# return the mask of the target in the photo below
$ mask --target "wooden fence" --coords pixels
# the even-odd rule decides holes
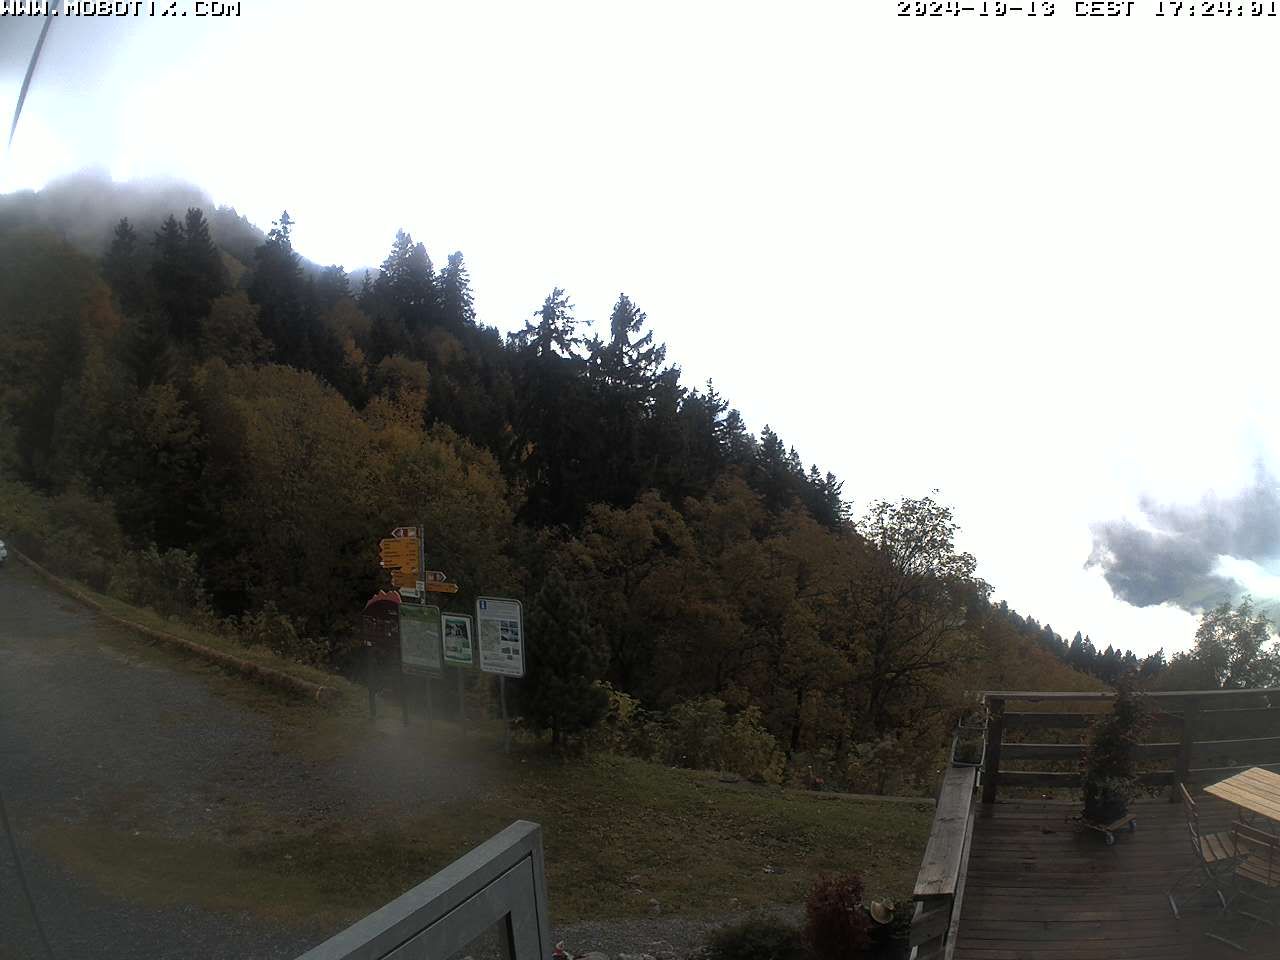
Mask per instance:
[[[1149,738],[1135,749],[1143,782],[1150,786],[1170,786],[1177,782],[1206,785],[1253,766],[1280,770],[1280,689],[1168,692],[1148,694],[1158,708],[1153,733],[1166,739]],[[1084,754],[1083,733],[1115,695],[1108,693],[988,692],[981,695],[986,711],[986,732],[981,778],[982,803],[995,803],[1001,787],[1076,788],[1082,784],[1078,766]],[[1043,760],[1070,766],[1071,770],[1010,769],[1009,764]],[[1050,731],[1076,742],[1035,742],[1022,737]]]
[[[1115,693],[996,692],[978,695],[985,712],[981,769],[954,760],[944,772],[935,817],[914,892],[915,907],[910,934],[912,960],[951,960],[961,915],[975,812],[975,786],[979,786],[983,804],[995,803],[1001,786],[1060,789],[1080,787],[1079,763],[1084,754],[1084,733],[1115,697]],[[1280,689],[1151,693],[1157,710],[1151,737],[1136,748],[1144,782],[1152,786],[1212,783],[1255,765],[1280,771]],[[1008,764],[1042,761],[1071,770],[1008,769]],[[1028,741],[1027,736],[1046,736],[1046,742]]]

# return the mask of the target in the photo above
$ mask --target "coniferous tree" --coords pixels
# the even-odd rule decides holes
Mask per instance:
[[[135,316],[144,309],[146,293],[145,267],[142,249],[136,232],[127,218],[122,218],[114,229],[111,241],[103,262],[103,275],[113,290],[122,309],[127,316]]]
[[[531,604],[528,615],[529,667],[521,690],[521,702],[524,715],[540,728],[551,730],[553,746],[560,746],[565,737],[587,729],[603,716],[607,703],[606,693],[596,683],[603,670],[603,657],[589,623],[586,610],[574,589],[559,571],[551,570]]]
[[[379,275],[374,284],[376,306],[375,311],[385,313],[389,319],[397,321],[411,334],[429,325],[435,318],[436,294],[434,267],[422,243],[415,243],[411,235],[401,229],[397,234],[390,253],[381,266]]]
[[[273,345],[275,358],[303,368],[308,365],[307,318],[305,311],[304,280],[299,257],[293,248],[291,235],[294,222],[286,210],[274,224],[265,241],[255,251],[255,268],[248,290],[249,296],[260,309],[259,324],[263,333]]]
[[[469,274],[463,259],[462,253],[456,251],[449,255],[445,269],[441,271],[439,278],[439,311],[443,323],[455,331],[473,327],[475,323],[474,297],[470,284]]]
[[[317,307],[321,312],[330,309],[339,299],[351,296],[350,278],[341,265],[331,265],[324,268],[317,277],[315,283],[315,298]]]
[[[225,292],[228,285],[227,271],[220,252],[212,239],[207,221],[199,208],[189,208],[186,214],[183,225],[183,274],[184,296],[183,310],[195,324],[208,315],[211,303]]]

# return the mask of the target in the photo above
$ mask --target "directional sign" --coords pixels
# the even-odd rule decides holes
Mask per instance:
[[[405,539],[398,540],[394,539],[382,539],[379,544],[379,554],[384,560],[394,557],[412,558],[416,561],[419,551],[417,541]]]
[[[473,649],[473,620],[469,615],[443,614],[444,650],[444,661],[449,664],[469,667],[473,665],[474,656]]]
[[[447,580],[447,576],[443,571],[427,570],[424,575],[424,579],[428,582],[443,582]]]
[[[397,571],[393,572],[391,578],[393,586],[400,588],[417,588],[421,582],[417,580],[416,575],[411,571]]]
[[[524,638],[522,626],[522,606],[519,600],[482,597],[476,600],[476,614],[480,667],[482,671],[512,677],[524,677]]]
[[[457,593],[459,588],[458,584],[432,581],[425,582],[425,588],[427,592],[451,594]]]
[[[442,631],[441,612],[438,607],[402,604],[399,612],[402,668],[405,673],[438,676],[442,673]]]
[[[391,535],[394,538],[398,538],[417,539],[417,527],[406,527],[402,526],[394,529]]]

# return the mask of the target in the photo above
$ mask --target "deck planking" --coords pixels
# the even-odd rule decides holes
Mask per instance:
[[[1175,878],[1195,864],[1181,805],[1150,799],[1133,805],[1138,830],[1119,834],[1113,846],[1107,846],[1102,835],[1065,820],[1079,809],[1076,802],[1022,800],[977,805],[954,956],[955,960],[1212,960],[1243,955],[1205,937],[1206,930],[1223,928],[1210,900],[1185,894],[1178,900],[1183,919],[1174,918],[1165,895]],[[1200,799],[1202,829],[1207,832],[1228,830],[1234,811],[1229,805],[1203,795]],[[1280,958],[1280,938],[1259,933],[1246,942],[1252,957]]]

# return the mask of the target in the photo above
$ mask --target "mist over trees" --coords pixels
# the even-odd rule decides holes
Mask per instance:
[[[621,292],[608,318],[581,318],[568,291],[553,288],[509,337],[478,321],[464,256],[453,251],[439,265],[407,231],[398,232],[378,272],[354,284],[340,265],[309,265],[294,249],[288,212],[263,235],[227,211],[102,184],[91,209],[121,214],[113,223],[67,221],[41,194],[5,199],[0,210],[0,374],[0,523],[20,548],[103,591],[216,624],[278,624],[277,651],[338,670],[350,667],[359,610],[381,585],[376,542],[397,524],[424,523],[428,566],[445,571],[462,586],[450,605],[466,611],[478,594],[523,596],[528,609],[529,677],[515,688],[528,721],[561,739],[617,714],[621,702],[666,717],[724,715],[726,736],[751,743],[771,771],[778,750],[794,768],[821,769],[830,781],[890,790],[928,781],[967,691],[988,688],[1096,689],[1130,668],[1158,674],[1164,660],[1096,648],[991,602],[973,557],[956,549],[953,513],[931,496],[870,504],[856,519],[842,481],[803,458],[767,425],[755,437],[713,383],[688,387],[636,301]]]

